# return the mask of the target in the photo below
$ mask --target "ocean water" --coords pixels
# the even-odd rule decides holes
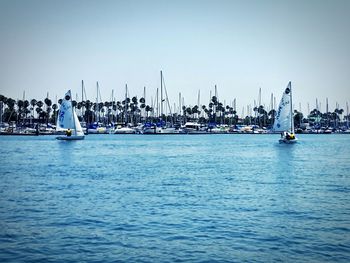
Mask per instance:
[[[169,136],[121,135],[87,135],[84,141],[56,141],[53,136],[26,137],[0,136],[0,262],[350,262],[350,135],[299,135],[300,141],[294,145],[284,145],[276,143],[280,135],[173,135]]]

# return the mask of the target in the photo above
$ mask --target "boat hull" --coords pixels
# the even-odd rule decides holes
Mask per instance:
[[[76,135],[77,136],[59,136],[55,138],[58,140],[82,140],[86,137],[84,135],[80,136]]]
[[[283,139],[279,139],[279,143],[292,144],[296,143],[297,142],[297,138],[290,140],[289,140],[285,138],[281,138]]]
[[[119,128],[121,129],[116,129],[114,132],[114,134],[134,134],[136,133],[134,129],[128,128]]]

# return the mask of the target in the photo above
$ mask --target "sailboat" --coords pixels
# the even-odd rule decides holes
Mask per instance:
[[[283,94],[277,111],[273,128],[273,130],[277,132],[281,132],[281,137],[279,140],[280,143],[287,143],[289,144],[297,142],[297,139],[295,135],[294,128],[293,108],[292,105],[292,91],[291,82],[289,82]]]
[[[83,131],[77,116],[76,113],[73,108],[71,96],[71,91],[69,90],[65,95],[60,106],[59,112],[58,114],[56,130],[59,131],[65,131],[66,135],[56,137],[56,139],[61,140],[83,140],[85,136],[84,135]]]

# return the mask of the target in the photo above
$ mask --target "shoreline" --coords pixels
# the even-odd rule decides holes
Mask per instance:
[[[89,133],[84,135],[90,135],[122,135],[141,135],[152,136],[173,135],[278,135],[281,133],[217,133],[206,132],[202,133],[117,133],[119,134],[111,133]],[[22,133],[16,132],[10,133],[2,132],[1,131],[0,136],[50,136],[48,135],[54,136],[63,135],[60,133],[41,133],[37,134],[33,133]],[[337,132],[333,133],[297,133],[297,135],[331,135],[346,134],[350,134],[350,133],[346,132]]]

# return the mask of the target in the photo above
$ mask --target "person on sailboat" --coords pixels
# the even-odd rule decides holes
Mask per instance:
[[[69,128],[66,132],[66,136],[69,137],[72,135],[72,132]]]
[[[290,140],[294,140],[295,138],[295,137],[294,133],[288,133],[290,138]]]
[[[292,133],[287,132],[283,132],[282,134],[281,132],[281,137],[284,138],[286,138],[288,140],[294,140],[295,139],[295,135]]]

